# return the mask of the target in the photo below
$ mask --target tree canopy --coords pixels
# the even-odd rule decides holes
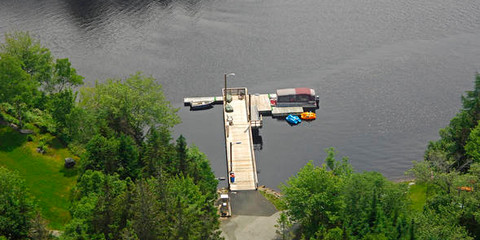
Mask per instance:
[[[16,32],[5,35],[5,42],[0,45],[0,122],[7,122],[17,128],[31,129],[42,140],[39,149],[43,151],[56,138],[78,152],[80,163],[71,173],[78,174],[77,185],[72,189],[70,214],[72,218],[66,225],[62,239],[219,239],[219,222],[214,202],[217,197],[217,181],[204,154],[195,147],[189,147],[185,138],[181,135],[175,142],[169,130],[181,120],[164,96],[161,85],[153,78],[137,73],[123,79],[108,79],[102,82],[97,81],[94,86],[83,86],[83,78],[77,72],[68,59],[55,59],[47,49],[28,33]],[[35,212],[33,202],[26,192],[24,183],[17,175],[0,168],[0,234],[10,239],[47,239],[48,235],[39,213]]]
[[[409,225],[407,219],[407,210],[406,185],[392,183],[380,174],[374,172],[368,173],[354,173],[346,157],[339,161],[335,159],[336,153],[334,149],[330,147],[327,151],[326,165],[316,166],[311,161],[298,172],[296,176],[290,178],[281,188],[284,195],[283,200],[287,209],[287,213],[291,220],[301,224],[303,236],[307,239],[404,239],[409,236]]]
[[[10,239],[23,239],[27,237],[31,227],[31,221],[34,217],[35,209],[34,203],[29,195],[24,182],[17,173],[12,172],[0,166],[0,236],[4,236]]]
[[[75,96],[73,88],[83,84],[83,77],[77,74],[68,59],[54,59],[51,54],[50,50],[41,45],[39,40],[34,38],[27,32],[16,32],[5,34],[5,42],[0,45],[0,103],[3,107],[0,109],[1,117],[23,128],[24,127],[61,134],[65,127],[66,123],[66,116],[71,112],[75,102]]]
[[[138,144],[143,141],[150,128],[167,127],[171,127],[180,122],[179,117],[175,114],[177,110],[172,108],[163,94],[161,85],[156,82],[152,77],[145,77],[138,72],[124,80],[116,79],[109,79],[104,83],[96,83],[94,87],[85,87],[81,89],[80,102],[81,107],[95,115],[99,121],[105,121],[105,125],[117,133],[121,133],[133,137]]]

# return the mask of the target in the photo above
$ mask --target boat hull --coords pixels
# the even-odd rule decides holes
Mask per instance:
[[[190,110],[201,110],[208,109],[213,107],[213,102],[192,102],[190,106]]]

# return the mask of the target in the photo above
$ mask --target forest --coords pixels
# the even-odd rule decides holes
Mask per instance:
[[[60,239],[218,239],[220,233],[218,229],[219,223],[215,206],[217,181],[204,154],[194,147],[189,148],[183,135],[174,141],[171,136],[171,127],[180,122],[175,110],[165,99],[161,87],[153,78],[137,73],[125,79],[110,79],[92,86],[83,86],[83,77],[77,74],[68,59],[54,59],[49,51],[27,33],[17,32],[6,35],[4,43],[0,47],[0,120],[3,124],[1,143],[7,153],[25,142],[27,152],[29,142],[34,144],[35,154],[48,156],[63,146],[68,146],[68,151],[78,156],[79,164],[72,170],[64,170],[64,175],[71,175],[76,179],[64,197],[69,200],[66,221],[55,226],[64,231]],[[57,201],[49,197],[41,198],[41,192],[36,200],[27,189],[27,183],[13,168],[31,168],[27,171],[38,171],[35,165],[14,165],[15,161],[9,165],[7,156],[1,156],[0,178],[0,235],[7,239],[51,239],[48,220],[55,223],[56,216],[46,219],[42,216],[55,206],[42,207],[42,201]],[[33,190],[46,187],[39,176],[33,186]],[[25,137],[12,132],[5,127],[31,133]]]
[[[137,72],[124,79],[107,79],[88,86],[68,59],[57,59],[36,39],[26,32],[7,33],[0,47],[0,239],[221,239],[217,211],[214,204],[217,197],[217,182],[206,156],[195,147],[188,147],[184,137],[172,138],[171,129],[181,121],[165,97],[160,84],[152,77]],[[415,181],[393,182],[377,172],[355,172],[346,156],[338,161],[334,147],[327,149],[325,162],[311,161],[280,187],[282,196],[277,202],[283,213],[278,220],[277,232],[282,239],[480,239],[480,196],[478,192],[480,171],[480,75],[476,74],[473,89],[462,96],[462,108],[446,127],[439,132],[440,139],[429,143],[422,161],[415,162],[407,174]],[[73,168],[64,168],[62,160],[70,156],[77,162]],[[52,229],[58,230],[62,234],[53,234]]]

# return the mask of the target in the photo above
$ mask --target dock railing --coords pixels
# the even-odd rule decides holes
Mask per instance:
[[[227,87],[226,92],[225,89],[223,89],[226,93],[228,96],[228,94],[232,96],[236,95],[241,96],[245,98],[247,95],[247,89],[245,88],[228,88]]]
[[[263,117],[259,112],[257,106],[253,106],[248,109],[252,111],[248,113],[250,117],[250,123],[252,128],[262,128],[263,126]],[[250,102],[249,103],[250,105]]]
[[[251,128],[250,126],[249,132],[250,138],[249,138],[251,149],[252,160],[253,168],[254,180],[255,186],[255,190],[259,189],[258,188],[258,182],[257,173],[256,164],[256,160],[254,152],[253,138]]]
[[[263,126],[263,117],[261,114],[259,120],[251,120],[251,127],[254,128],[262,128]]]
[[[229,132],[228,126],[226,123],[225,115],[224,113],[226,104],[226,89],[224,88],[222,88],[222,100],[223,104],[222,106],[223,110],[222,114],[223,118],[224,131],[225,145],[225,156],[229,156],[228,155],[227,146],[227,140]],[[229,165],[229,161],[228,157],[226,157],[226,162],[227,170],[226,175],[227,177],[228,189],[230,189],[230,181],[228,180],[229,178],[229,170],[230,172]]]
[[[252,162],[253,168],[253,174],[254,178],[255,190],[259,189],[258,188],[258,182],[256,165],[256,161],[254,152],[252,130],[252,123],[250,119],[249,130],[249,140],[251,155]],[[247,120],[250,114],[248,104],[250,104],[246,98],[245,100],[245,107],[247,110]],[[244,88],[245,89],[244,96],[246,96],[247,92],[247,90],[248,89]]]

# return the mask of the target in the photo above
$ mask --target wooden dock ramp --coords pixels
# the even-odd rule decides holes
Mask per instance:
[[[250,121],[248,115],[248,109],[247,98],[248,94],[246,88],[228,88],[226,93],[232,96],[232,101],[229,103],[225,102],[223,107],[224,119],[226,151],[227,167],[228,173],[233,171],[235,175],[235,181],[232,183],[228,177],[230,191],[249,190],[256,190],[258,185],[255,157],[253,146],[252,130]],[[230,105],[231,108],[233,108],[233,112],[226,112],[226,105]]]

